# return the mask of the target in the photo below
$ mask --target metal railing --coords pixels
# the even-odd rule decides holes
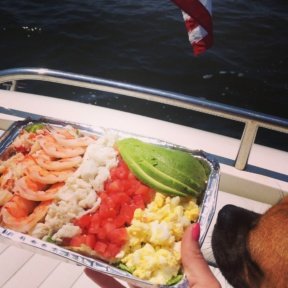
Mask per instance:
[[[95,90],[108,92],[156,102],[208,114],[244,123],[244,127],[237,155],[235,161],[235,167],[240,170],[245,169],[249,156],[252,147],[259,127],[283,133],[288,133],[288,119],[281,118],[269,115],[214,102],[206,100],[199,99],[195,97],[185,95],[161,90],[153,89],[135,85],[94,77],[40,68],[17,68],[0,71],[0,84],[7,82],[11,84],[9,89],[15,91],[17,88],[17,81],[22,80],[34,80],[43,81],[73,86]]]

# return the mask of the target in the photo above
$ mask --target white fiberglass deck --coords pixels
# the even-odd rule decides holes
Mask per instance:
[[[234,139],[166,122],[132,114],[75,102],[0,90],[0,106],[5,110],[5,114],[0,114],[0,129],[5,130],[11,122],[20,118],[12,116],[15,110],[76,122],[122,130],[139,134],[145,136],[153,137],[184,146],[190,149],[201,149],[228,161],[235,158],[239,141]],[[229,165],[221,163],[221,176],[219,196],[215,216],[220,208],[225,204],[230,203],[250,209],[257,212],[263,212],[271,204],[275,203],[284,193],[288,193],[287,173],[288,169],[288,153],[265,147],[254,145],[249,161],[249,165],[259,171],[271,171],[283,177],[276,179],[268,176],[245,171],[240,171]],[[63,262],[59,260],[38,254],[13,246],[0,239],[0,287],[47,288],[53,287],[94,288],[98,286],[83,274],[83,267]],[[211,250],[209,242],[211,238],[211,228],[202,249],[206,254],[210,254]],[[224,287],[229,287],[217,269],[212,268]]]

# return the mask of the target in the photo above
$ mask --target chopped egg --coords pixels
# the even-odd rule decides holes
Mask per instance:
[[[181,256],[180,251],[181,245],[181,241],[185,228],[192,222],[197,221],[199,214],[199,208],[195,200],[190,197],[183,198],[178,196],[170,197],[157,192],[154,199],[144,210],[136,209],[134,213],[134,217],[131,224],[127,229],[129,237],[129,241],[122,251],[116,256],[127,266],[129,270],[133,271],[133,275],[144,280],[148,280],[154,284],[165,284],[173,277],[177,276],[181,268]]]

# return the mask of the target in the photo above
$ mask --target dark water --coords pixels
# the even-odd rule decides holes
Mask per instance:
[[[31,0],[2,0],[0,7],[0,69],[19,67],[43,67],[122,81],[186,94],[286,118],[288,117],[288,52],[288,0],[261,1],[231,0],[213,0],[213,16],[215,44],[209,51],[199,57],[194,57],[187,36],[180,11],[168,0],[144,0],[140,1],[130,0],[117,1],[113,0],[100,1],[80,0],[47,1]],[[129,100],[120,104],[115,104],[115,97],[107,99],[87,91],[64,90],[58,91],[53,88],[45,87],[47,94],[52,89],[56,96],[77,99],[83,102],[107,106],[120,105],[122,110],[132,111],[191,126],[195,124],[218,131],[238,137],[237,129],[234,123],[223,124],[217,120],[218,128],[213,126],[215,122],[213,118],[205,117],[188,112],[155,105],[152,108]],[[278,138],[277,134],[268,137],[268,142],[286,148],[288,142],[287,137]],[[265,140],[268,136],[260,131],[260,142]]]

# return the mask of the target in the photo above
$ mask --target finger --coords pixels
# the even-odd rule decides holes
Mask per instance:
[[[182,262],[184,269],[186,275],[190,285],[190,287],[220,287],[219,283],[211,271],[205,259],[204,258],[199,246],[198,239],[197,240],[194,238],[198,238],[200,230],[197,234],[197,229],[199,229],[199,224],[193,224],[188,227],[185,232],[182,239],[181,248],[181,252]]]
[[[124,286],[115,279],[112,277],[101,273],[87,268],[84,269],[85,274],[101,288],[112,288],[110,287],[117,288],[125,288],[125,286]],[[131,288],[133,288],[132,286]]]

